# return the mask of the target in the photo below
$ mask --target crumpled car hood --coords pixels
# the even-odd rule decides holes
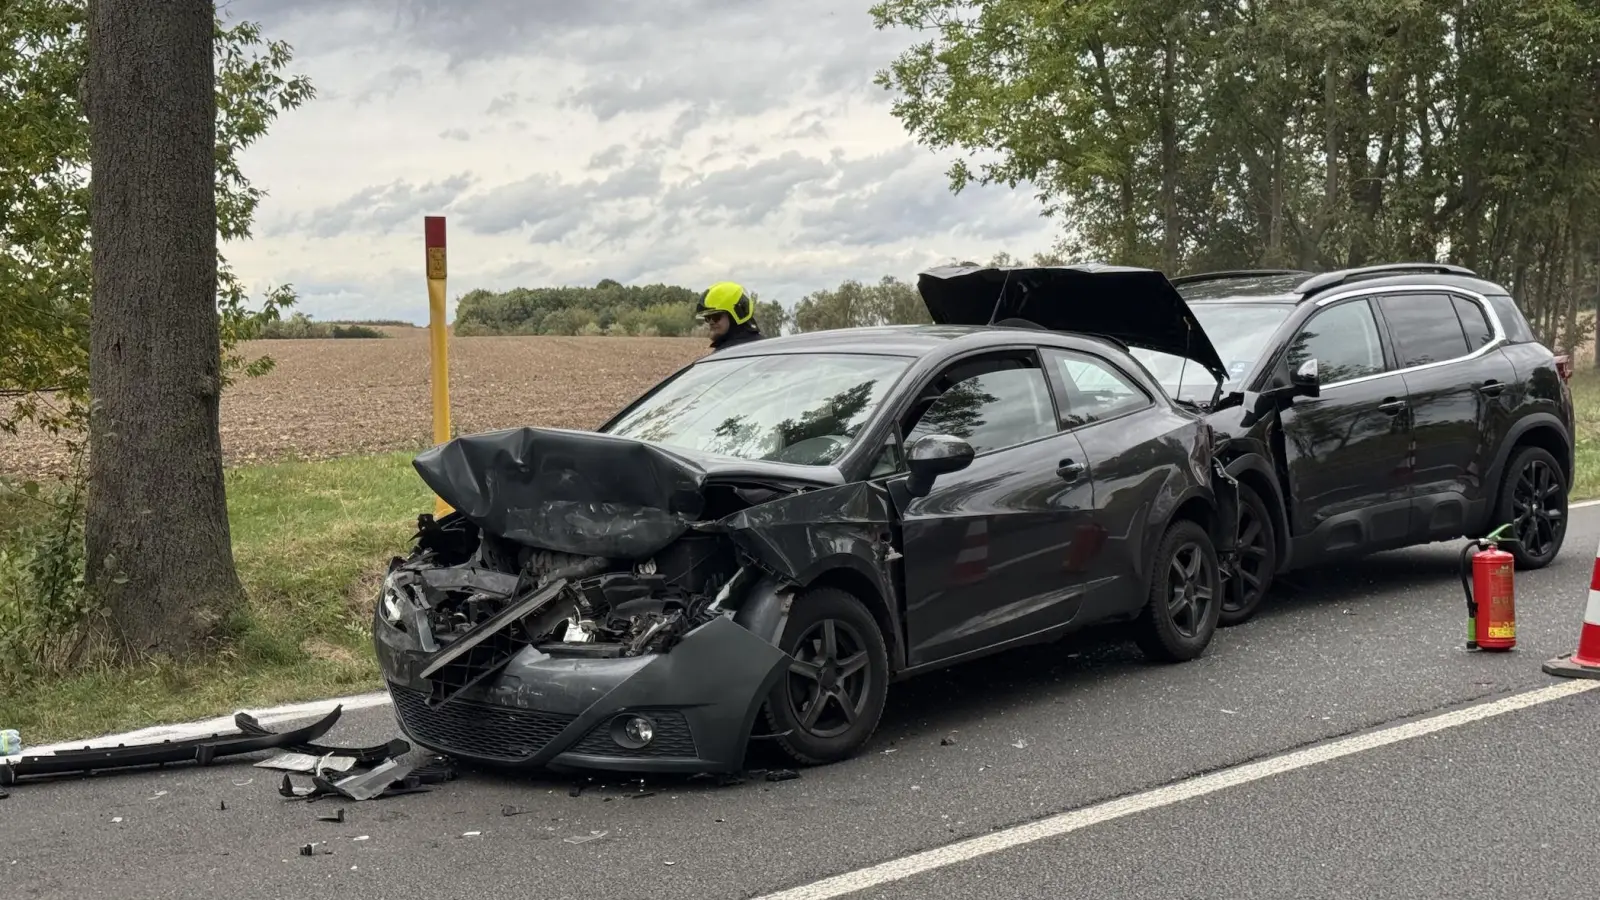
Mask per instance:
[[[622,560],[644,560],[677,540],[704,511],[703,487],[712,479],[746,479],[777,484],[828,486],[844,481],[837,469],[692,454],[637,440],[590,432],[547,428],[521,427],[458,437],[419,453],[412,465],[431,490],[480,529],[510,541],[557,552]]]
[[[928,270],[919,275],[918,290],[935,324],[984,325],[1015,317],[1031,320],[1048,329],[1105,335],[1132,346],[1192,359],[1224,382],[1229,375],[1214,346],[1187,303],[1160,271],[1140,268],[1098,265],[1047,267],[942,266]]]

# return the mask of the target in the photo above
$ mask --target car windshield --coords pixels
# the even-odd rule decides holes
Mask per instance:
[[[718,455],[813,465],[829,465],[846,451],[884,396],[912,359],[885,355],[804,353],[703,360],[683,372],[602,431],[609,434]]]
[[[1247,303],[1195,303],[1191,307],[1228,371],[1228,379],[1223,386],[1223,394],[1240,389],[1240,383],[1254,365],[1271,335],[1293,309],[1289,304],[1251,302]],[[1132,352],[1171,396],[1181,401],[1209,403],[1216,388],[1216,379],[1201,366],[1185,358],[1135,347]]]

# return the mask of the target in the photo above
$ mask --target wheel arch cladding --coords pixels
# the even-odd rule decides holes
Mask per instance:
[[[840,566],[823,572],[806,585],[806,589],[821,588],[836,588],[854,597],[862,603],[877,623],[885,643],[891,670],[897,670],[903,667],[901,653],[902,646],[898,630],[898,616],[894,615],[878,583],[872,578],[853,566]]]
[[[1550,422],[1536,421],[1518,433],[1501,463],[1503,474],[1505,465],[1509,463],[1511,457],[1523,447],[1536,446],[1549,452],[1554,456],[1561,468],[1569,490],[1574,478],[1574,461],[1572,457],[1572,451],[1561,429]]]

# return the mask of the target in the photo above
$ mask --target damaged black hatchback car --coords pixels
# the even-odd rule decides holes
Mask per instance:
[[[493,764],[664,772],[737,771],[751,737],[771,737],[799,763],[833,762],[858,752],[879,723],[890,682],[1011,647],[1053,640],[1089,624],[1128,621],[1146,655],[1176,662],[1202,655],[1216,630],[1237,510],[1236,484],[1213,461],[1213,433],[1197,414],[1174,404],[1127,349],[1136,345],[1186,357],[1221,380],[1228,374],[1182,299],[1161,274],[1147,269],[1065,268],[1022,309],[997,309],[995,287],[965,268],[926,272],[920,286],[936,325],[838,330],[773,338],[718,352],[678,371],[593,432],[527,427],[461,437],[419,454],[414,468],[454,512],[438,520],[424,515],[411,556],[392,561],[375,610],[375,647],[405,735],[426,749]]]

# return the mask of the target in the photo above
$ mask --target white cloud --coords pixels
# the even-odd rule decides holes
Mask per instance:
[[[1055,236],[1027,186],[947,190],[948,158],[912,145],[872,78],[914,36],[873,30],[865,0],[607,0],[230,0],[230,13],[262,22],[266,36],[295,46],[293,70],[312,76],[318,98],[281,118],[245,159],[246,171],[269,194],[260,207],[256,239],[226,250],[231,263],[253,285],[292,282],[301,291],[303,309],[319,317],[377,316],[426,321],[421,217],[448,217],[452,296],[478,287],[660,280],[693,286],[732,276],[786,303],[847,278],[907,277],[942,260],[1044,250]]]

